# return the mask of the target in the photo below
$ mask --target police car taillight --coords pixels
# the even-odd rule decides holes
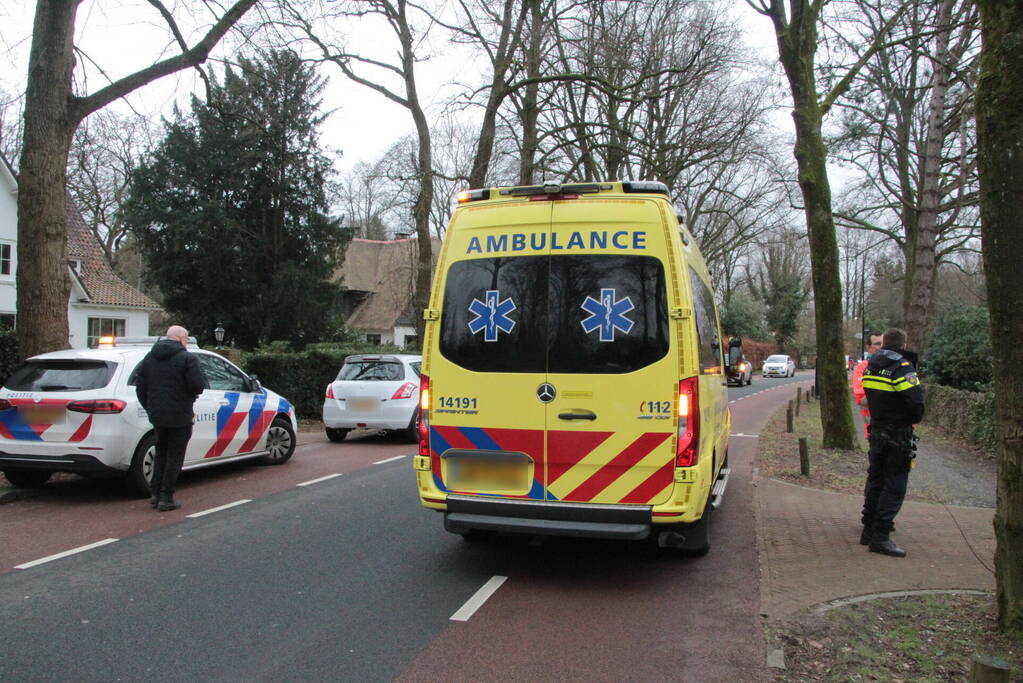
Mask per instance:
[[[419,424],[419,455],[424,456],[430,456],[429,439],[429,420],[430,398],[430,384],[429,377],[421,374],[420,379]]]
[[[700,414],[698,398],[698,377],[692,377],[680,381],[679,386],[678,409],[678,422],[676,466],[681,467],[688,467],[697,465],[699,436],[699,418]]]
[[[391,398],[392,400],[399,399],[407,399],[413,397],[416,390],[416,385],[411,382],[406,382],[394,392]]]
[[[126,402],[118,399],[97,399],[93,400],[88,400],[74,401],[68,404],[65,408],[69,411],[93,414],[108,414],[121,413],[126,406]]]

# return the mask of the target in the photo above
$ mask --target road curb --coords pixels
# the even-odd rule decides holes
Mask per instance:
[[[0,505],[11,503],[36,496],[38,492],[32,489],[6,488],[2,488],[0,491]]]

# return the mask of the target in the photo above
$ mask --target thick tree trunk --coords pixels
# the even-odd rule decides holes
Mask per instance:
[[[809,239],[815,315],[817,354],[817,382],[821,392],[821,417],[824,447],[850,450],[858,448],[850,401],[843,340],[842,295],[839,266],[839,257],[826,164],[827,155],[822,135],[822,112],[817,100],[813,58],[816,47],[815,16],[794,16],[791,34],[778,36],[780,57],[789,81],[793,97],[793,116],[796,132],[794,155],[797,161],[799,183],[803,199]]]
[[[938,12],[935,52],[932,61],[933,70],[931,93],[928,105],[927,130],[923,162],[920,204],[916,222],[916,230],[912,244],[912,258],[907,261],[907,277],[905,313],[909,347],[921,352],[925,350],[929,329],[936,268],[935,248],[938,232],[938,216],[941,194],[939,173],[942,161],[942,149],[946,134],[944,125],[946,101],[949,79],[949,44],[951,29],[951,12],[956,0],[943,0]]]
[[[532,185],[535,181],[535,163],[539,144],[538,121],[539,111],[538,102],[539,84],[534,80],[526,86],[521,111],[522,125],[523,129],[519,181],[519,185]],[[526,57],[527,63],[527,77],[531,79],[538,78],[540,73],[540,53],[542,42],[542,15],[538,0],[527,0],[529,7],[529,40]]]
[[[30,315],[20,315],[16,326],[22,357],[69,347],[68,315],[70,284],[67,269],[66,168],[72,135],[78,123],[71,111],[71,81],[74,64],[73,41],[75,17],[78,3],[59,0],[38,0],[34,23],[24,115],[24,135],[18,182],[18,263],[16,276],[19,312],[32,311]]]
[[[1017,244],[1023,225],[1023,119],[1023,4],[1001,0],[979,0],[982,28],[982,57],[976,97],[983,251],[994,354],[994,378],[998,456],[997,507],[994,522],[997,544],[995,556],[999,627],[1023,634],[1023,394],[1019,390],[1017,377],[1023,358],[1023,346],[1017,341],[1023,337],[1023,269],[1019,265]]]

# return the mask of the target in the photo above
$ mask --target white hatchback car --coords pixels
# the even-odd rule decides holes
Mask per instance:
[[[789,355],[770,355],[765,361],[762,367],[762,373],[763,377],[791,377],[795,375],[796,370],[794,361]]]
[[[136,368],[158,337],[109,340],[96,349],[58,351],[29,358],[13,372],[0,389],[0,468],[12,485],[29,487],[43,485],[54,472],[123,476],[133,492],[147,495],[155,451],[154,430],[137,399],[134,384]],[[198,349],[191,341],[188,350],[196,355],[209,387],[195,400],[193,433],[187,447],[183,471],[254,458],[266,464],[283,464],[294,453],[297,426],[294,409],[288,400],[265,388],[222,356]]]
[[[336,443],[344,440],[350,430],[359,428],[402,431],[410,441],[418,442],[418,413],[421,355],[352,355],[346,359],[336,379],[327,386],[322,415],[327,437]]]

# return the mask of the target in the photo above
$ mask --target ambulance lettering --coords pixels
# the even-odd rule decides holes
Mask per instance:
[[[489,235],[482,239],[478,236],[470,237],[465,254],[488,254],[523,251],[528,248],[534,251],[569,251],[606,249],[611,248],[619,250],[646,250],[646,231],[594,231],[587,233],[576,231],[570,233],[567,239],[560,233],[549,234],[545,232],[517,233],[498,235]]]

